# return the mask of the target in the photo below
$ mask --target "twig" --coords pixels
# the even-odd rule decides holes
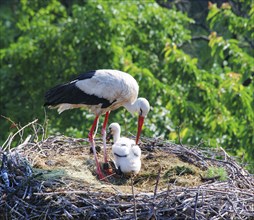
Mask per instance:
[[[231,158],[230,157],[226,151],[221,147],[219,148],[223,151],[224,155],[224,160],[227,161],[227,158]]]
[[[133,178],[133,173],[131,176],[131,183],[132,191],[134,206],[134,219],[137,220],[137,214],[136,205],[136,201],[134,189]]]
[[[153,203],[154,203],[156,198],[158,186],[160,178],[161,170],[161,166],[160,166],[156,180],[156,182],[154,190],[154,194]]]
[[[181,129],[179,125],[177,130],[179,143],[182,147],[183,146],[180,133]]]
[[[198,203],[197,203],[199,195],[199,189],[197,193],[196,191],[195,201],[194,212],[194,220],[196,220],[196,216],[197,206]]]
[[[4,150],[3,147],[7,144],[12,136],[12,134],[9,134],[7,138],[1,147],[1,152],[5,151]]]
[[[37,122],[38,120],[39,119],[35,119],[35,120],[29,123],[23,127],[21,128],[13,135],[12,136],[9,140],[7,146],[6,147],[4,146],[3,145],[3,149],[5,152],[8,147],[8,150],[10,150],[10,146],[15,136],[25,129],[27,127],[28,127],[33,124]]]
[[[212,177],[203,177],[200,173],[199,175],[201,179],[201,180],[205,182],[206,181],[214,181],[219,179],[220,177],[220,175],[219,175]]]
[[[18,125],[12,120],[8,117],[1,115],[1,117],[5,119],[10,122],[11,122],[11,126],[12,128],[15,127],[18,129],[19,129]]]
[[[191,39],[192,41],[197,40],[201,40],[208,41],[209,43],[209,38],[207,36],[203,35],[199,36],[193,36]]]
[[[31,138],[31,135],[28,135],[24,142],[16,147],[16,150],[18,150],[27,145]]]
[[[34,195],[43,196],[53,196],[65,194],[80,194],[89,195],[90,193],[86,190],[82,191],[84,190],[76,190],[70,191],[68,190],[65,190],[61,191],[49,192],[35,193],[37,192],[33,193]],[[93,195],[97,195],[101,194],[100,190],[99,192],[93,192]]]

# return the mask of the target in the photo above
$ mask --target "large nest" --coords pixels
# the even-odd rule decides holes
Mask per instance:
[[[213,151],[209,149],[202,149],[198,146],[191,148],[155,139],[142,139],[142,169],[139,175],[131,178],[117,175],[108,176],[104,181],[99,181],[96,176],[93,156],[90,152],[89,143],[82,139],[78,139],[61,136],[56,136],[37,142],[31,137],[27,138],[24,142],[15,148],[6,147],[1,151],[0,206],[0,219],[254,219],[254,178],[221,148]],[[212,168],[225,170],[224,180],[221,174],[216,173],[207,177],[207,170]],[[98,153],[101,162],[103,157]],[[97,139],[96,143],[102,144]],[[110,155],[110,143],[108,152]]]

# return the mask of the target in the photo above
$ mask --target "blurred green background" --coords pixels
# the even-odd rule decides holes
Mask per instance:
[[[232,154],[243,158],[243,162],[247,162],[249,170],[254,171],[254,104],[253,100],[254,44],[254,6],[251,0],[212,1],[199,0],[193,1],[189,0],[125,1],[116,1],[46,0],[1,0],[0,5],[0,115],[0,144],[4,143],[9,134],[18,131],[12,122],[23,126],[38,117],[40,124],[47,124],[47,135],[60,133],[71,136],[86,138],[94,117],[87,111],[77,109],[64,112],[59,116],[55,110],[43,110],[44,93],[53,86],[68,81],[78,74],[92,70],[105,68],[122,70],[134,76],[140,85],[140,96],[148,99],[152,107],[145,124],[142,135],[151,138],[160,137],[168,141],[178,141],[178,132],[183,144],[196,145],[203,141],[203,147],[224,147]],[[125,132],[136,133],[136,119],[123,109],[119,109],[111,115],[109,123],[117,121],[122,125]]]

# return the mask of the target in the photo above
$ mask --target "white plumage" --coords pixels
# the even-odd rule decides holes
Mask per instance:
[[[114,161],[116,166],[122,173],[127,174],[133,173],[135,174],[139,173],[139,172],[141,168],[141,150],[138,145],[135,144],[135,141],[125,137],[120,137],[121,129],[119,124],[117,123],[111,123],[109,127],[110,133],[113,137],[114,143],[112,147],[112,152],[114,157]]]
[[[96,115],[105,114],[106,112],[114,110],[119,107],[127,105],[127,109],[132,113],[136,112],[136,107],[138,107],[138,102],[135,103],[138,95],[139,87],[135,79],[130,75],[124,72],[116,70],[103,70],[105,69],[95,71],[91,78],[84,78],[85,74],[78,79],[71,81],[70,84],[75,84],[76,87],[85,94],[94,96],[93,99],[97,98],[101,99],[98,103],[94,104],[94,103],[90,104],[89,102],[79,103],[73,104],[61,103],[54,107],[58,108],[58,112],[60,113],[68,109],[84,107],[89,109],[93,113]],[[106,100],[108,106],[103,107],[103,104],[105,104],[102,99]]]

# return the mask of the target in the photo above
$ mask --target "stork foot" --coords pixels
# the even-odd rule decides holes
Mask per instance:
[[[102,167],[106,174],[108,175],[112,175],[113,174],[113,170],[112,163],[111,161],[107,162],[106,162],[102,164]]]
[[[106,181],[105,176],[101,173],[97,173],[97,174],[99,178],[99,180],[105,181],[104,180]]]
[[[97,172],[96,172],[98,176],[99,180],[105,181],[108,182],[107,178],[104,176],[100,169],[98,170],[97,168]]]

